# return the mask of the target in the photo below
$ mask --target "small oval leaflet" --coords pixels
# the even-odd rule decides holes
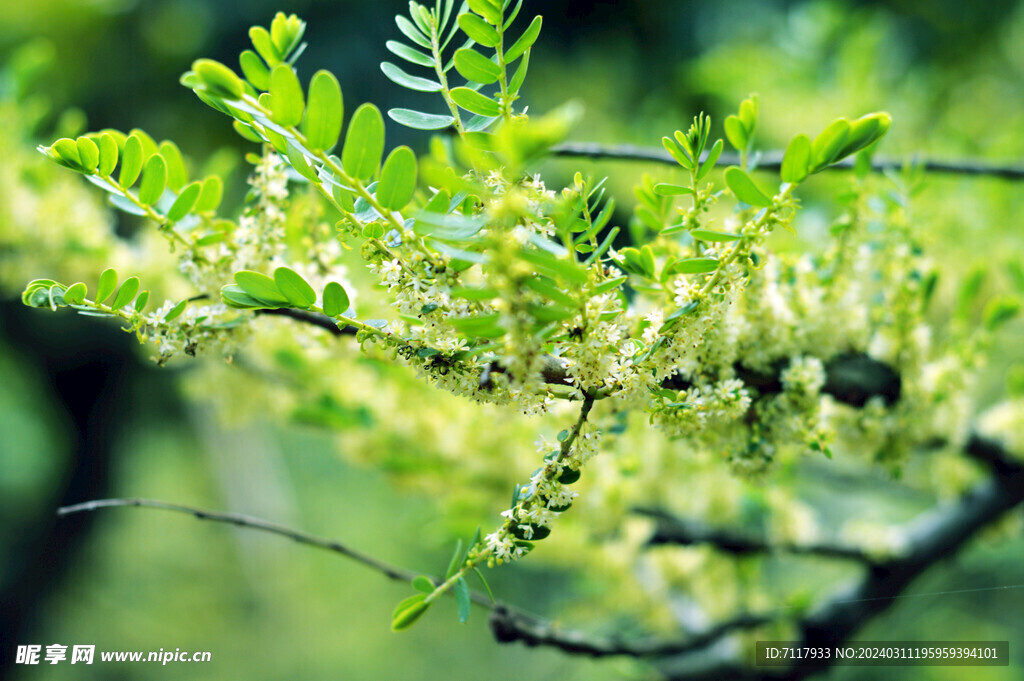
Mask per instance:
[[[290,268],[281,266],[275,270],[273,278],[277,288],[293,306],[305,309],[315,304],[316,300],[315,292],[302,276]]]
[[[425,603],[426,594],[420,593],[403,600],[396,607],[392,616],[392,631],[401,631],[409,628],[424,614],[429,607],[431,603]]]
[[[376,197],[383,207],[393,210],[400,210],[406,206],[412,198],[416,185],[417,168],[415,155],[408,146],[400,146],[391,152],[383,167],[380,180],[376,189]]]
[[[82,282],[77,282],[68,288],[64,293],[63,297],[65,302],[70,305],[81,304],[87,294],[87,286]]]
[[[434,92],[442,90],[442,86],[439,82],[425,78],[410,75],[399,67],[389,62],[382,62],[380,66],[383,73],[393,82],[408,89],[425,92]]]
[[[495,47],[501,40],[495,28],[475,14],[466,13],[459,16],[457,20],[459,26],[465,34],[479,44],[489,47]]]
[[[790,142],[785,152],[780,171],[781,178],[784,182],[795,183],[803,181],[809,175],[811,155],[811,143],[807,135],[797,134]]]
[[[166,164],[160,153],[152,155],[146,163],[138,196],[139,201],[146,205],[151,205],[157,202],[162,195],[166,186]]]
[[[115,310],[122,308],[134,299],[140,288],[140,280],[136,275],[125,280],[120,287],[111,306]]]
[[[451,90],[450,95],[452,100],[460,107],[470,112],[484,116],[493,117],[499,116],[501,112],[499,104],[493,100],[475,91],[465,87],[460,87]]]
[[[112,268],[108,268],[101,273],[98,282],[95,303],[102,303],[112,294],[117,286],[118,276],[116,270]]]
[[[310,83],[308,101],[303,124],[303,129],[310,149],[329,151],[335,146],[340,136],[343,118],[343,99],[340,86],[335,76],[328,71],[320,70],[315,73]]]
[[[673,265],[673,272],[678,273],[687,274],[704,273],[711,272],[717,269],[719,265],[719,261],[714,258],[687,258],[679,261]]]
[[[240,98],[244,90],[243,82],[230,68],[214,60],[208,59],[200,59],[193,62],[192,69],[204,84],[206,90],[212,94],[223,97],[233,99]]]
[[[269,92],[272,98],[271,119],[278,124],[288,127],[298,126],[302,120],[304,105],[302,88],[291,66],[287,64],[279,64],[271,71]]]
[[[241,289],[254,298],[264,303],[271,305],[284,306],[289,304],[288,300],[284,297],[276,285],[275,280],[259,272],[245,270],[234,273],[234,278],[237,284]]]
[[[505,61],[509,63],[516,60],[532,46],[537,39],[540,33],[542,25],[542,17],[537,14],[522,36],[505,52]]]
[[[471,48],[461,48],[455,52],[454,61],[455,67],[462,76],[470,81],[485,84],[495,83],[501,75],[502,71],[500,66]]]
[[[143,162],[143,147],[142,142],[138,135],[132,134],[126,140],[123,153],[121,160],[121,167],[118,180],[121,186],[127,188],[133,185],[137,179],[141,171]]]
[[[446,114],[431,114],[403,108],[396,108],[388,110],[388,115],[391,119],[400,124],[410,128],[422,130],[437,130],[446,128],[452,125],[455,120],[453,116]]]
[[[367,180],[377,172],[384,149],[384,125],[380,112],[375,105],[366,103],[360,106],[355,112],[347,130],[342,157],[342,164],[345,172],[359,180]]]
[[[117,142],[113,135],[109,133],[102,133],[99,138],[99,161],[96,173],[102,177],[109,177],[117,164],[119,151]]]
[[[736,166],[731,166],[725,170],[725,182],[738,199],[752,206],[759,207],[765,207],[771,205],[771,199],[760,190],[746,172]]]
[[[348,294],[342,286],[336,282],[329,282],[325,287],[323,294],[323,310],[324,314],[330,317],[336,317],[342,315],[349,309],[350,305]]]
[[[202,190],[202,184],[198,181],[192,183],[185,187],[176,199],[168,211],[167,217],[171,222],[175,222],[179,221],[183,218],[193,209]]]
[[[92,139],[83,136],[77,139],[76,144],[81,164],[84,169],[90,173],[96,170],[99,162],[99,149],[96,143]]]
[[[239,62],[244,76],[257,90],[266,91],[269,89],[270,77],[270,71],[259,56],[253,50],[245,50],[240,55]]]

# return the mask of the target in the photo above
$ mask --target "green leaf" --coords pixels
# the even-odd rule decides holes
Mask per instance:
[[[226,285],[221,288],[221,298],[224,303],[230,307],[238,309],[266,309],[268,306],[251,296],[238,286],[234,285]],[[272,308],[276,306],[269,306]]]
[[[455,67],[461,75],[469,81],[485,84],[495,83],[503,73],[500,66],[471,48],[461,48],[455,52],[454,59]]]
[[[538,14],[517,41],[505,52],[504,56],[506,63],[510,63],[516,60],[528,49],[532,46],[537,39],[540,33],[542,25],[542,17]]]
[[[850,123],[850,129],[843,147],[836,156],[836,160],[840,160],[869,146],[887,132],[891,124],[891,116],[885,112],[876,112],[862,117]]]
[[[251,126],[242,123],[241,121],[235,120],[233,123],[233,127],[240,136],[249,141],[254,143],[261,144],[265,141],[256,133]]]
[[[698,181],[703,179],[715,166],[724,146],[723,141],[719,138],[710,150],[706,159],[700,168],[696,178]]]
[[[153,205],[159,200],[165,190],[167,175],[166,164],[161,154],[153,154],[146,163],[139,191],[138,200],[145,205]]]
[[[329,282],[325,287],[323,294],[323,311],[326,316],[331,317],[336,317],[344,314],[350,308],[350,302],[348,294],[342,286],[336,282]]]
[[[391,629],[396,632],[405,630],[409,628],[426,612],[431,603],[424,603],[427,595],[420,593],[405,599],[398,604],[393,612],[392,617]]]
[[[108,268],[103,271],[99,277],[95,301],[97,303],[103,303],[114,291],[117,286],[118,276],[116,270],[112,268]]]
[[[811,151],[812,164],[815,171],[823,169],[834,162],[837,158],[845,143],[850,130],[850,124],[846,119],[840,118],[831,124],[816,137],[812,144]]]
[[[176,304],[164,317],[164,321],[172,321],[182,314],[187,307],[188,303],[188,299],[183,299]]]
[[[118,290],[111,307],[115,310],[122,308],[134,299],[140,288],[140,281],[138,277],[134,276],[127,279],[123,282]]]
[[[982,319],[984,327],[989,331],[993,331],[1006,322],[1009,321],[1018,315],[1022,307],[1022,303],[1019,297],[1009,295],[1000,295],[993,298],[986,303],[982,313]],[[67,300],[67,294],[65,294],[65,300]]]
[[[517,95],[524,82],[529,66],[530,51],[528,49],[509,83],[508,90],[513,95]]]
[[[465,623],[469,617],[471,609],[471,598],[467,583],[464,578],[460,577],[456,581],[454,585],[454,591],[457,604],[458,618],[460,623]]]
[[[495,117],[500,115],[501,111],[499,104],[493,100],[475,91],[465,87],[459,87],[450,91],[451,98],[457,105],[466,110],[479,115],[491,117]]]
[[[739,151],[743,151],[747,148],[749,140],[748,131],[739,117],[735,115],[729,115],[724,122],[724,128],[727,138],[732,146]]]
[[[455,120],[453,116],[445,114],[440,115],[427,113],[401,108],[395,108],[388,111],[388,115],[391,119],[400,124],[410,128],[422,130],[437,130],[446,128],[452,125]]]
[[[245,50],[240,55],[239,61],[242,72],[246,79],[257,89],[261,91],[268,91],[270,82],[270,72],[262,59],[253,50]]]
[[[393,82],[408,89],[426,92],[434,92],[439,91],[443,88],[440,83],[434,80],[410,75],[399,67],[389,62],[382,62],[380,66],[383,73]]]
[[[742,238],[740,234],[720,232],[704,229],[694,229],[689,233],[696,239],[708,242],[729,242],[738,240]]]
[[[166,166],[167,176],[166,181],[167,185],[172,191],[177,192],[185,185],[188,180],[184,160],[178,147],[173,142],[165,140],[159,145],[159,152],[164,159]]]
[[[272,98],[271,120],[280,125],[288,127],[297,126],[301,123],[304,106],[303,94],[301,86],[295,72],[289,64],[279,64],[271,71],[269,92]]]
[[[254,271],[243,270],[235,273],[234,278],[237,285],[248,294],[261,302],[278,306],[286,306],[290,303],[279,290],[274,280],[268,276]]]
[[[283,56],[288,55],[298,44],[305,30],[305,24],[294,14],[286,17],[283,12],[277,12],[271,24],[270,35],[274,45],[279,53]]]
[[[372,104],[367,103],[360,106],[355,112],[347,131],[342,157],[342,164],[346,173],[360,180],[367,180],[374,175],[379,167],[384,147],[384,124],[379,110]]]
[[[741,102],[739,110],[739,117],[743,124],[748,134],[753,133],[756,127],[759,107],[759,100],[757,94],[753,94]]]
[[[480,15],[490,24],[496,26],[502,22],[502,9],[490,0],[468,0],[469,8],[474,12]]]
[[[87,294],[87,285],[81,282],[77,282],[71,286],[64,292],[63,297],[65,303],[72,305],[81,304]]]
[[[148,302],[150,295],[150,291],[145,290],[140,293],[136,299],[133,307],[136,312],[142,312],[145,308]]]
[[[482,572],[478,568],[474,567],[473,572],[477,575],[481,582],[492,604],[496,602],[492,591]]]
[[[212,175],[203,180],[200,193],[195,203],[194,210],[198,213],[216,210],[220,204],[223,192],[223,183],[220,177]]]
[[[793,137],[786,149],[783,159],[780,172],[781,178],[784,182],[793,183],[798,183],[804,180],[809,174],[811,157],[811,142],[807,135],[800,134]]]
[[[690,258],[681,260],[675,263],[671,268],[674,273],[688,274],[703,273],[711,272],[717,269],[719,265],[719,261],[714,258],[700,257],[698,258]]]
[[[436,64],[433,56],[421,52],[402,43],[395,41],[387,41],[384,46],[391,52],[397,56],[411,63],[429,68],[434,68]]]
[[[416,186],[417,172],[416,156],[408,146],[400,146],[391,152],[382,169],[380,180],[376,188],[376,198],[386,208],[393,210],[400,210],[406,206],[412,198]]]
[[[91,173],[97,169],[99,161],[99,149],[96,143],[91,139],[85,136],[77,138],[76,145],[82,168]]]
[[[167,217],[171,222],[175,222],[179,221],[187,215],[193,208],[196,204],[202,190],[202,184],[197,181],[190,184],[183,189],[168,211]]]
[[[286,156],[290,166],[303,177],[311,182],[318,182],[319,178],[318,174],[313,168],[309,160],[306,156],[294,143],[286,142]]]
[[[462,557],[462,542],[461,538],[457,540],[456,546],[449,563],[446,573],[446,579],[450,579],[458,571],[461,566],[459,561]]]
[[[594,296],[600,295],[619,287],[629,279],[625,276],[621,276],[616,278],[606,281],[594,288],[592,292]]]
[[[735,166],[731,166],[725,170],[725,182],[738,199],[752,206],[763,207],[771,205],[771,198],[764,194],[754,183],[748,174],[740,168]]]
[[[293,270],[287,267],[278,267],[274,272],[274,280],[277,289],[294,307],[306,309],[315,304],[316,300],[316,293],[303,277]]]
[[[419,575],[412,580],[413,587],[425,594],[430,594],[436,589],[435,585],[431,579],[424,575]]]
[[[119,150],[117,142],[113,135],[106,133],[102,133],[99,138],[99,163],[96,171],[99,176],[104,177],[109,177],[113,171],[118,161]]]
[[[678,164],[691,171],[694,167],[693,161],[689,157],[671,138],[664,136],[662,140],[663,146]]]
[[[465,13],[458,16],[457,21],[459,26],[467,36],[477,43],[492,48],[498,45],[501,39],[496,29],[478,16],[470,13]]]
[[[74,140],[67,138],[62,138],[54,142],[50,148],[52,157],[70,167],[76,170],[81,168],[81,161],[77,144]]]
[[[684,186],[666,183],[657,183],[653,189],[656,194],[663,196],[687,195],[694,194],[693,189]]]
[[[413,42],[422,47],[429,50],[432,48],[429,38],[422,33],[417,27],[404,16],[399,15],[395,17],[397,26],[402,33]]]
[[[135,134],[131,134],[126,140],[121,160],[121,167],[118,180],[120,185],[127,188],[133,185],[137,179],[141,171],[143,163],[143,146],[140,137]]]
[[[200,59],[193,62],[192,70],[204,84],[206,90],[214,95],[234,100],[240,99],[244,90],[243,82],[230,68],[216,61],[209,59]]]
[[[270,67],[274,67],[282,61],[282,56],[275,45],[269,32],[264,28],[260,26],[254,26],[250,28],[249,35],[252,42],[256,50],[259,54]]]

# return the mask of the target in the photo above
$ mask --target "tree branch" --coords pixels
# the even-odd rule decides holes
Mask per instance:
[[[650,162],[678,165],[663,149],[623,145],[606,146],[594,143],[579,142],[558,145],[552,149],[553,156],[564,157]],[[917,162],[926,172],[975,176],[990,176],[1013,180],[1024,180],[1024,166],[994,164],[979,160],[941,161],[924,159]],[[783,151],[767,151],[762,153],[757,165],[758,170],[780,171]],[[884,159],[871,159],[872,171],[900,170],[905,164],[904,160]],[[739,154],[724,151],[717,161],[716,166],[740,165]],[[828,167],[829,170],[851,170],[854,165],[854,159],[846,159]]]
[[[730,529],[713,527],[699,522],[675,517],[660,509],[640,507],[632,511],[637,514],[652,518],[656,521],[654,532],[647,542],[648,546],[661,545],[676,545],[711,544],[722,551],[739,555],[754,553],[782,552],[806,555],[817,555],[831,558],[856,561],[868,565],[874,564],[873,559],[857,547],[819,543],[798,544],[792,543],[773,543],[755,536]]]
[[[271,533],[286,537],[304,545],[312,546],[340,554],[375,570],[394,580],[408,582],[415,578],[419,573],[392,566],[360,552],[340,542],[308,534],[274,523],[254,517],[236,513],[211,511],[183,505],[154,500],[138,498],[111,498],[90,501],[58,508],[56,514],[61,517],[76,513],[93,511],[104,508],[121,507],[139,507],[166,510],[191,515],[198,519],[230,524]]]
[[[282,316],[298,321],[316,326],[325,330],[336,336],[355,336],[357,329],[351,326],[340,327],[333,319],[322,314],[309,311],[287,308],[279,309],[259,309],[254,312],[258,315]]]
[[[519,641],[530,647],[539,646],[556,647],[564,652],[599,657],[621,655],[640,658],[663,657],[690,653],[701,649],[737,630],[754,628],[774,621],[777,616],[766,614],[745,614],[721,623],[705,631],[677,638],[645,638],[631,641],[613,637],[595,637],[578,631],[558,630],[549,623],[507,612],[501,607],[496,607],[492,613],[490,621],[492,631],[498,643],[509,643]]]

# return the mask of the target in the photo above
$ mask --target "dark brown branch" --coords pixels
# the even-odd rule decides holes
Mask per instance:
[[[717,625],[705,631],[681,637],[677,639],[653,638],[630,640],[596,637],[585,633],[556,629],[549,623],[506,611],[497,606],[492,613],[490,621],[492,632],[499,643],[521,642],[530,647],[539,646],[556,647],[564,652],[599,657],[620,655],[642,658],[656,658],[690,653],[704,648],[734,631],[754,628],[775,621],[775,615],[745,614]]]
[[[267,315],[288,317],[294,320],[313,325],[323,329],[336,336],[353,336],[357,333],[355,327],[349,326],[341,327],[331,318],[319,313],[287,308],[279,309],[261,309],[255,311],[257,315]]]
[[[360,552],[337,541],[314,536],[274,523],[250,516],[235,513],[211,511],[178,504],[139,498],[111,498],[91,501],[57,508],[57,516],[61,517],[76,513],[115,507],[139,507],[166,510],[190,515],[201,520],[209,520],[259,530],[286,537],[302,544],[327,550],[343,555],[377,571],[394,580],[410,582],[418,573],[392,566]]]
[[[566,157],[664,163],[671,165],[678,165],[663,149],[623,145],[605,146],[598,143],[563,143],[551,149],[554,156]],[[1024,166],[995,164],[977,160],[950,161],[920,160],[918,164],[927,172],[947,174],[977,176],[990,176],[1013,180],[1024,180]],[[762,153],[757,165],[760,170],[778,171],[781,167],[783,151],[767,151]],[[900,170],[905,164],[904,160],[884,159],[872,159],[871,165],[872,171]],[[739,154],[724,151],[717,162],[716,166],[740,165]],[[848,170],[853,168],[854,159],[846,159],[830,166],[829,170]]]
[[[796,544],[792,543],[773,543],[765,539],[731,529],[712,527],[700,522],[675,517],[660,509],[648,508],[636,508],[633,512],[656,520],[655,530],[646,544],[651,545],[683,545],[710,544],[725,552],[740,555],[756,553],[781,552],[805,555],[815,555],[838,559],[855,561],[869,565],[873,563],[871,557],[856,547],[819,543]]]
[[[847,592],[836,597],[801,623],[804,645],[842,644],[870,620],[890,607],[893,602],[920,574],[940,561],[953,555],[983,528],[1024,501],[1024,467],[1017,465],[1007,469],[1007,475],[994,475],[963,496],[956,504],[924,514],[909,527],[906,549],[901,557],[892,559],[871,569],[860,583]],[[820,662],[804,661],[794,667],[785,675],[785,679],[801,679],[821,670]],[[1010,461],[1003,451],[1000,460]]]

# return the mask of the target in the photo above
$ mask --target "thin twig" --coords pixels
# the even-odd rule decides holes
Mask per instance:
[[[608,146],[594,143],[579,142],[559,144],[551,150],[554,156],[565,157],[663,163],[677,166],[677,162],[662,149],[625,145]],[[934,173],[979,176],[990,176],[1013,180],[1024,180],[1024,166],[995,164],[977,160],[940,161],[927,159],[910,160],[928,172]],[[757,164],[757,169],[776,171],[780,169],[783,156],[782,151],[767,151],[762,153]],[[872,171],[879,172],[902,169],[908,162],[889,158],[871,160]],[[716,166],[740,165],[739,154],[723,152],[717,161]],[[854,159],[846,159],[828,167],[829,170],[851,170],[854,166]]]
[[[740,555],[755,553],[781,552],[806,555],[816,555],[831,558],[854,561],[869,565],[874,563],[873,559],[857,547],[822,543],[774,543],[762,538],[730,529],[713,527],[699,522],[677,518],[660,509],[639,507],[632,510],[636,514],[652,518],[656,521],[655,529],[647,542],[648,546],[663,545],[681,545],[710,544],[725,552]]]
[[[250,516],[236,513],[212,511],[189,506],[141,498],[109,498],[90,501],[58,508],[56,512],[59,517],[81,512],[94,511],[102,508],[123,507],[140,507],[166,510],[191,515],[200,520],[209,520],[263,531],[289,538],[301,544],[312,546],[341,554],[383,574],[393,580],[409,582],[419,574],[408,570],[390,565],[360,552],[337,541],[308,534],[271,522]]]

